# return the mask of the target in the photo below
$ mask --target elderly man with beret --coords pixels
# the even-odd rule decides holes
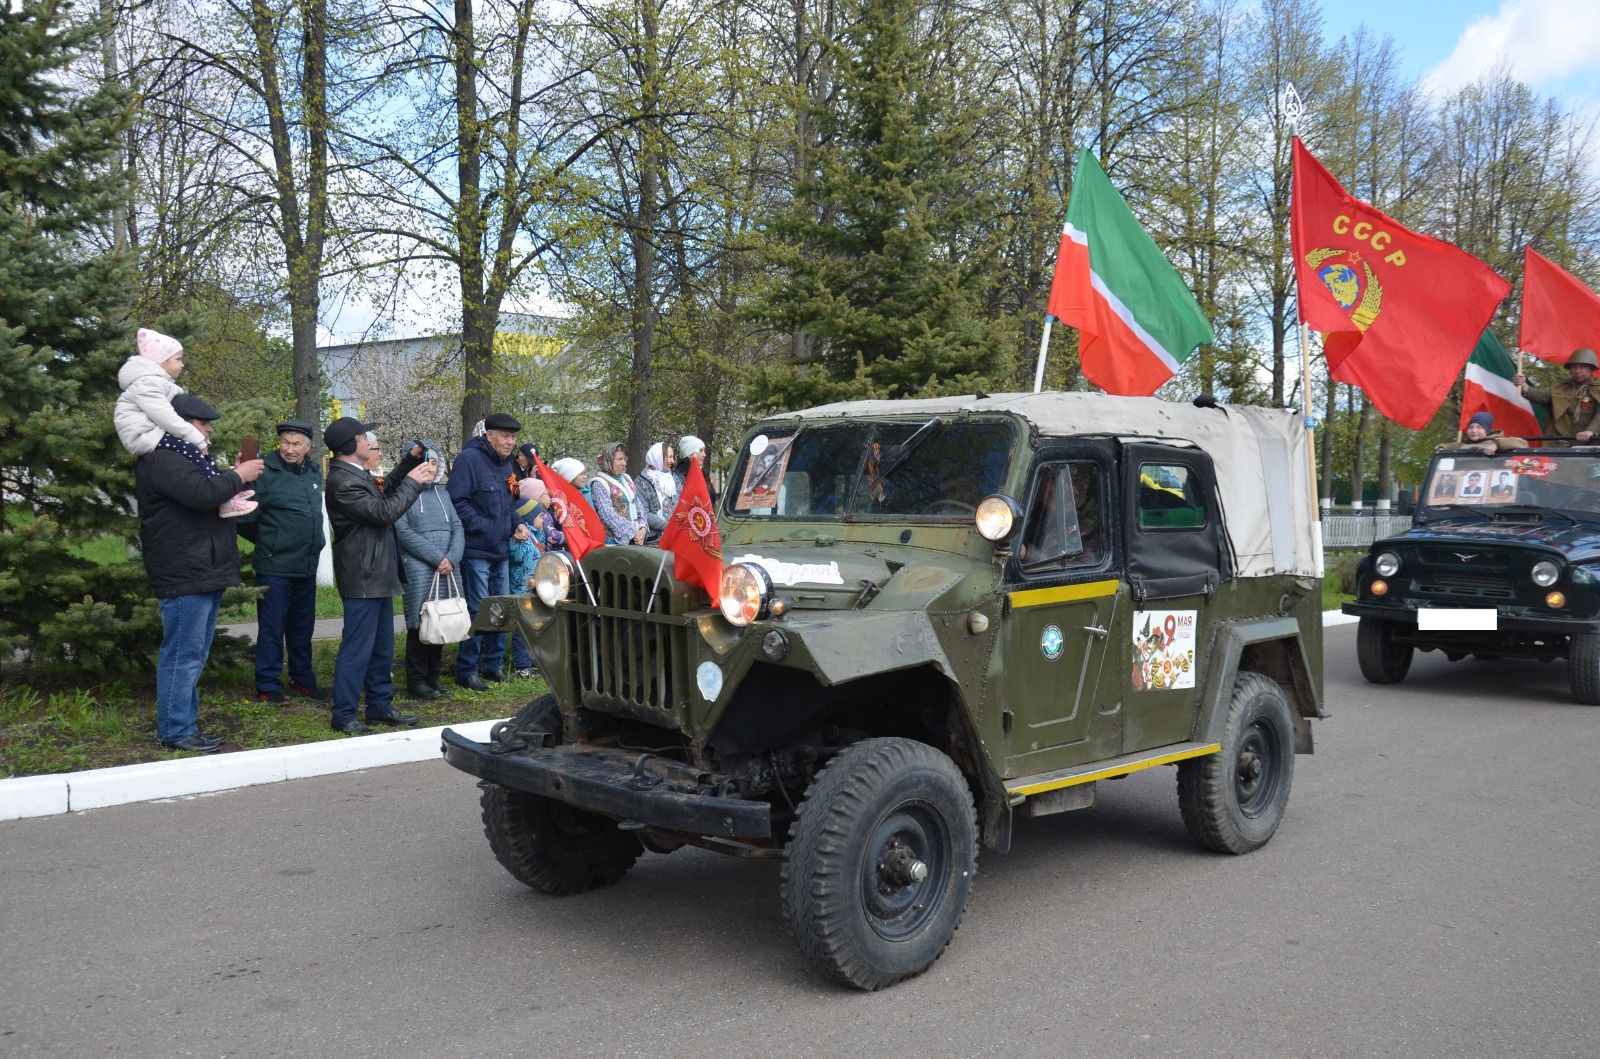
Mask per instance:
[[[470,440],[456,459],[447,488],[466,535],[462,572],[469,609],[475,614],[484,598],[509,593],[509,543],[520,519],[515,510],[513,453],[521,423],[505,413],[493,413],[484,420],[485,434]],[[496,632],[469,637],[459,645],[456,666],[456,681],[461,687],[477,691],[488,690],[484,681],[504,681],[505,636]]]
[[[157,601],[163,629],[156,676],[157,737],[165,748],[203,753],[216,752],[224,740],[204,733],[198,728],[199,680],[209,654],[224,589],[240,584],[236,525],[218,512],[222,504],[263,473],[262,460],[243,461],[230,472],[218,468],[206,451],[191,442],[168,433],[136,463],[135,475],[142,555]],[[218,412],[200,398],[182,392],[170,401],[173,411],[209,441]]]
[[[324,430],[324,442],[331,456],[325,500],[332,532],[335,579],[343,604],[343,632],[335,664],[331,726],[336,731],[356,735],[371,733],[371,725],[415,725],[420,717],[396,712],[393,705],[394,596],[401,590],[398,547],[393,528],[436,474],[420,445],[413,444],[381,484],[365,467],[368,451],[367,431],[376,425],[341,416]],[[363,692],[366,700],[365,724],[357,715]]]
[[[283,673],[286,644],[290,689],[297,695],[325,702],[332,696],[319,686],[312,665],[312,642],[316,604],[316,572],[323,543],[321,475],[309,459],[314,428],[306,422],[293,419],[277,424],[278,450],[265,456],[263,473],[255,485],[256,511],[240,519],[240,534],[254,543],[253,564],[257,585],[266,589],[257,601],[258,631],[255,654],[257,700],[277,704],[285,703]]]

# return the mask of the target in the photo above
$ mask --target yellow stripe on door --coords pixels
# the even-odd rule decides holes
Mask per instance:
[[[1104,597],[1116,594],[1120,583],[1117,579],[1106,580],[1073,585],[1017,591],[1009,593],[1009,602],[1013,609]]]

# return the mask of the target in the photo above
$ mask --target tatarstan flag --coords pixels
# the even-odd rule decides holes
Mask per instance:
[[[1093,155],[1081,148],[1047,308],[1051,315],[1080,331],[1080,359],[1084,376],[1110,394],[1148,396],[1169,379],[1197,345],[1214,341],[1212,328],[1187,286],[1133,214]]]
[[[1525,248],[1525,264],[1519,334],[1519,348],[1544,360],[1564,364],[1575,350],[1582,348],[1600,351],[1600,297],[1580,280],[1530,247]]]
[[[1464,431],[1472,415],[1485,410],[1494,416],[1494,428],[1509,436],[1527,438],[1545,434],[1543,409],[1533,406],[1511,382],[1517,368],[1511,356],[1491,330],[1485,330],[1466,365],[1459,428]]]
[[[1324,349],[1332,377],[1360,387],[1387,418],[1412,429],[1422,429],[1439,408],[1511,286],[1485,263],[1447,242],[1409,230],[1375,208],[1350,196],[1296,137],[1291,205],[1291,245],[1297,280],[1300,319],[1324,335]]]

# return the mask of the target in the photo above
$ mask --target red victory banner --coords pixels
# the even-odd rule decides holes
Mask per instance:
[[[711,503],[709,491],[699,460],[691,459],[679,500],[660,540],[660,547],[674,555],[675,577],[681,581],[698,585],[708,593],[713,609],[720,605],[720,581],[723,570],[720,536]]]
[[[1530,247],[1525,248],[1525,265],[1518,341],[1521,349],[1547,361],[1563,363],[1580,347],[1600,352],[1600,297],[1580,280]]]
[[[1324,335],[1324,348],[1332,377],[1360,387],[1386,417],[1411,429],[1422,429],[1441,405],[1511,285],[1482,261],[1444,241],[1409,230],[1376,209],[1350,196],[1296,137],[1291,208],[1291,244],[1297,279],[1300,319]]]
[[[604,529],[599,517],[581,491],[560,475],[549,468],[535,451],[534,462],[539,476],[549,490],[549,505],[564,533],[567,549],[579,561],[592,550],[604,546]]]

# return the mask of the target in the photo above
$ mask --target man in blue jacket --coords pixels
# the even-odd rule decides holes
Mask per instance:
[[[508,594],[509,542],[518,522],[511,482],[515,479],[512,457],[520,424],[506,413],[493,413],[484,420],[485,436],[471,438],[456,460],[447,488],[466,535],[462,572],[469,609],[475,615],[485,597]],[[504,681],[505,634],[493,633],[466,638],[459,646],[455,675],[458,685],[476,691],[488,690],[484,680]]]
[[[319,686],[312,667],[312,642],[316,605],[316,573],[324,541],[321,475],[308,458],[314,429],[309,423],[292,419],[277,425],[278,449],[265,457],[265,471],[255,485],[257,509],[240,519],[239,533],[254,544],[253,563],[257,585],[267,589],[257,601],[258,633],[255,653],[257,701],[284,704],[283,668],[286,641],[290,690],[299,695],[326,703],[332,696]]]

